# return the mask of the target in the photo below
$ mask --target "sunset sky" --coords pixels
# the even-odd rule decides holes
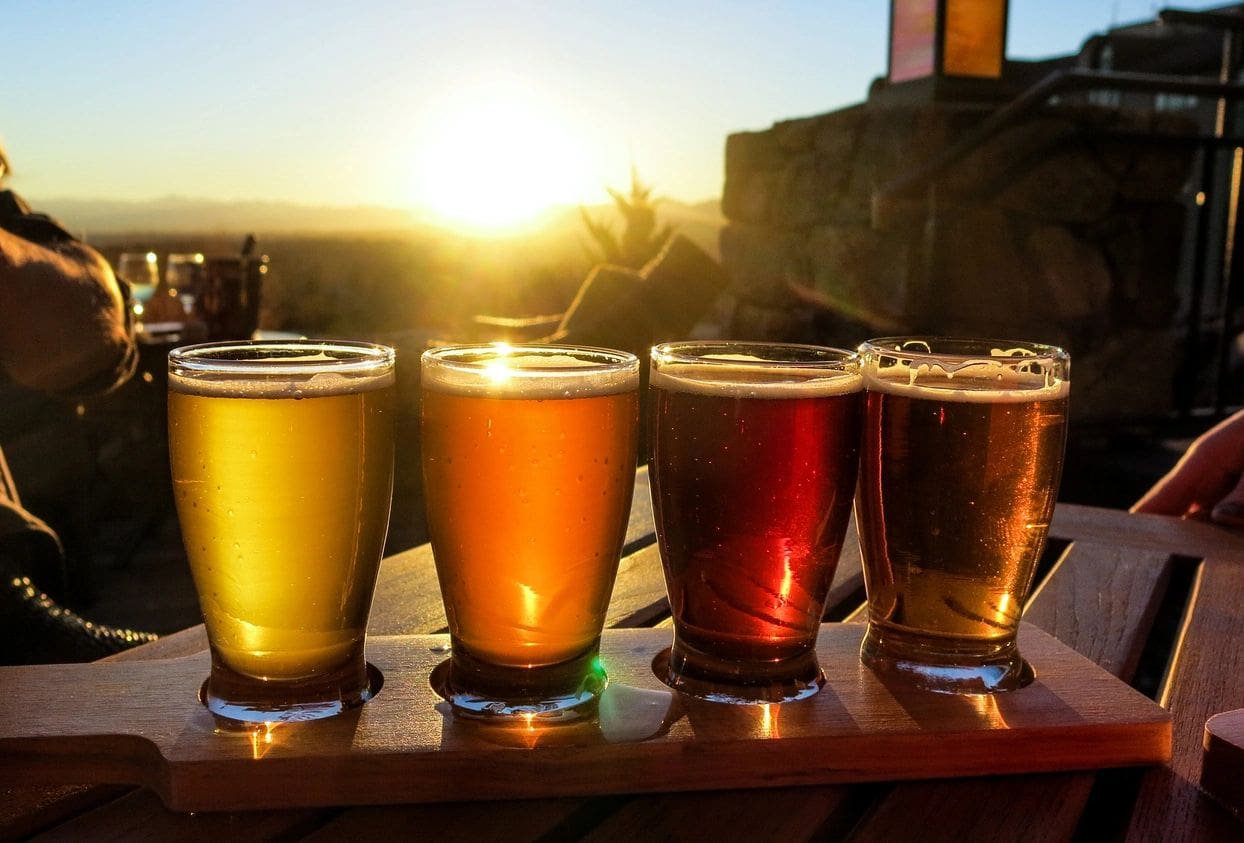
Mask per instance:
[[[604,184],[625,185],[631,159],[660,194],[693,201],[720,195],[725,137],[733,131],[764,128],[779,119],[822,113],[863,99],[871,79],[884,71],[888,4],[882,0],[627,0],[356,2],[217,0],[209,2],[40,2],[3,3],[4,50],[0,51],[0,135],[16,168],[14,187],[31,197],[139,199],[172,196],[416,207],[447,218],[516,214],[528,206],[600,201]],[[1008,54],[1013,58],[1073,52],[1091,32],[1149,17],[1162,5],[1144,0],[1012,0]],[[1195,1],[1176,4],[1187,9],[1222,4]]]

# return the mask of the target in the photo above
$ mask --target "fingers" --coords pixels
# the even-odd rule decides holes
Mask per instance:
[[[1244,527],[1244,474],[1230,492],[1211,509],[1211,521],[1222,525],[1235,528]]]
[[[1174,468],[1133,506],[1133,511],[1180,516],[1205,516],[1236,488],[1244,468],[1244,411],[1225,420],[1197,439]],[[1244,506],[1244,489],[1239,502]],[[1223,512],[1230,512],[1230,505]]]
[[[1147,492],[1131,511],[1176,516],[1194,516],[1211,508],[1228,493],[1240,475],[1210,453],[1193,446],[1174,468]]]

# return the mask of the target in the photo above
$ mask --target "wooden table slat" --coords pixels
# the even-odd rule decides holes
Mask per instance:
[[[564,798],[558,799],[472,803],[468,806],[455,803],[402,806],[360,807],[343,812],[303,839],[303,843],[329,843],[333,841],[399,841],[423,838],[422,829],[436,829],[425,837],[441,843],[475,843],[492,840],[520,841],[537,839],[553,831],[588,800],[584,799]]]
[[[766,790],[759,795],[754,791],[691,792],[632,799],[583,839],[595,843],[631,843],[638,840],[692,840],[715,841],[748,840],[800,840],[831,839],[839,836],[853,825],[857,818],[856,803],[846,797],[851,789],[827,787],[791,787]],[[860,792],[876,786],[860,786]]]
[[[1169,580],[1171,562],[1169,552],[1137,550],[1112,544],[1076,541],[1065,552],[1031,601],[1024,617],[1123,679],[1131,678]],[[1095,781],[1091,773],[984,780],[948,781],[896,785],[857,828],[853,840],[864,841],[898,840],[918,817],[937,821],[921,823],[922,837],[930,841],[957,841],[987,838],[997,841],[1063,841],[1071,839]],[[1006,805],[1006,810],[982,812],[981,805]]]
[[[591,832],[597,839],[661,835],[690,819],[695,837],[704,828],[720,829],[725,838],[755,817],[766,817],[764,832],[780,836],[787,827],[800,837],[810,828],[819,837],[839,838],[863,811],[869,812],[855,832],[860,840],[890,828],[935,839],[1029,839],[1043,827],[1051,831],[1035,839],[1065,839],[1073,828],[1095,779],[1092,774],[1056,774],[993,780],[960,780],[889,786],[816,787],[788,789],[810,807],[782,809],[778,791],[677,794],[604,800],[554,799],[489,804],[455,804],[346,809],[328,818],[313,839],[334,839],[364,834],[404,834],[416,829],[446,839],[471,836],[477,828],[511,830],[513,839],[591,829],[597,818],[607,819]],[[1182,678],[1207,670],[1210,682],[1192,686],[1216,694],[1212,658],[1223,651],[1225,641],[1239,640],[1237,605],[1218,606],[1222,595],[1244,596],[1244,584],[1231,579],[1231,564],[1244,559],[1244,540],[1204,524],[1061,504],[1055,512],[1052,536],[1078,540],[1030,606],[1028,618],[1115,672],[1128,676],[1145,638],[1156,597],[1165,587],[1166,555],[1221,557],[1220,570],[1202,578],[1199,592],[1207,617],[1189,616],[1184,654],[1176,668]],[[135,791],[103,808],[81,814],[55,831],[75,837],[106,837],[116,828],[129,828],[151,839],[204,839],[256,823],[268,837],[293,838],[308,832],[304,811],[271,811],[183,816],[164,811],[150,792]],[[610,624],[643,625],[665,613],[659,563],[651,533],[650,498],[641,500],[638,488],[631,526],[642,525],[647,533],[628,536],[628,548],[637,551],[620,570]],[[379,593],[372,621],[387,632],[425,631],[384,625],[429,623],[428,602],[439,607],[439,591],[419,583],[435,582],[430,555],[424,547],[386,560],[381,582],[391,588],[392,601]],[[1146,779],[1147,790],[1182,811],[1191,803],[1194,830],[1238,832],[1239,826],[1214,827],[1196,819],[1207,812],[1201,796],[1189,803],[1186,773],[1163,779],[1155,769]],[[199,627],[124,657],[155,658],[201,649],[205,643]],[[859,591],[852,565],[858,563],[858,545],[849,540],[830,601],[832,607]],[[1139,812],[1131,839],[1161,839],[1172,818]],[[1021,806],[1015,813],[1028,823],[997,824],[1012,811],[983,811],[986,804]],[[0,837],[13,834],[12,817],[23,815],[20,809],[0,811]],[[1106,571],[1095,592],[1094,577],[1081,570],[1093,561]],[[136,809],[146,799],[157,803],[149,814]],[[1171,696],[1179,730],[1180,705],[1177,692]],[[888,795],[868,811],[877,792]],[[933,833],[948,822],[954,833]],[[647,494],[647,474],[637,480]],[[1185,679],[1175,678],[1171,687],[1177,691]],[[981,824],[953,821],[973,817]],[[1189,648],[1202,660],[1194,665]]]
[[[1201,566],[1176,654],[1160,700],[1174,714],[1173,757],[1170,765],[1149,770],[1142,782],[1127,841],[1207,841],[1244,839],[1244,825],[1201,792],[1198,786],[1205,721],[1215,713],[1244,706],[1244,616],[1237,601],[1244,595],[1244,566],[1240,558],[1221,559],[1209,558]],[[1228,606],[1218,599],[1225,595],[1236,596]]]
[[[1130,512],[1066,503],[1056,505],[1049,536],[1055,538],[1139,547],[1197,558],[1224,554],[1244,559],[1244,535],[1236,535],[1210,523],[1158,515],[1140,515]]]
[[[260,843],[281,837],[291,839],[313,831],[337,813],[336,809],[295,809],[278,811],[182,814],[168,811],[152,790],[135,789],[108,804],[69,820],[35,838],[40,843],[75,843],[86,840],[115,840],[130,843],[176,841],[180,843]]]

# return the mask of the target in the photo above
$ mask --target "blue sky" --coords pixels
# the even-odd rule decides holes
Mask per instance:
[[[593,201],[607,184],[624,185],[631,158],[661,194],[693,201],[720,194],[725,136],[737,130],[764,128],[777,120],[829,111],[863,99],[870,80],[884,71],[888,4],[881,1],[613,0],[358,2],[215,0],[211,2],[91,2],[0,0],[5,47],[0,53],[0,133],[16,169],[15,187],[33,197],[144,199],[166,195],[408,207],[446,203],[475,162],[527,174],[511,191],[547,191],[549,201]],[[1071,52],[1089,35],[1112,24],[1149,18],[1162,4],[1136,0],[1012,0],[1008,54],[1015,59]],[[482,201],[463,184],[461,201]],[[1183,2],[1185,9],[1222,3]]]

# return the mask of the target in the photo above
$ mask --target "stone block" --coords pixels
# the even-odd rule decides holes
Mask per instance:
[[[947,171],[941,181],[946,192],[965,197],[978,197],[996,192],[1000,187],[1012,181],[1029,168],[1057,151],[1077,136],[1077,125],[1069,119],[1043,118],[1024,122],[1003,130],[970,153]]]
[[[779,175],[776,171],[756,170],[727,176],[723,187],[722,212],[727,219],[749,223],[769,223],[769,211]]]
[[[1093,232],[1114,274],[1113,306],[1121,322],[1148,328],[1160,328],[1171,324],[1172,316],[1181,309],[1180,265],[1187,211],[1183,204],[1168,201],[1159,203],[1122,204],[1105,225]]]
[[[731,339],[757,341],[788,342],[808,341],[811,334],[811,314],[806,310],[802,312],[788,309],[767,307],[744,301],[740,301],[735,309],[730,327]]]
[[[928,290],[912,296],[914,305],[923,309],[919,323],[932,325],[937,332],[1022,339],[1042,339],[1034,310],[1035,271],[1010,216],[997,208],[962,208],[959,213],[942,217],[935,273]]]
[[[786,164],[776,182],[775,189],[770,198],[769,219],[777,228],[794,229],[806,228],[823,221],[827,209],[835,192],[834,176],[841,172],[822,165],[822,161],[815,153],[807,152],[794,157]]]
[[[777,122],[771,129],[775,142],[779,149],[788,152],[805,152],[813,150],[819,124],[825,118],[821,117],[808,117]]]
[[[898,330],[905,324],[906,310],[910,303],[908,292],[908,243],[904,238],[876,231],[861,225],[845,226],[828,225],[815,228],[805,245],[812,287],[823,299],[824,304],[838,315],[885,331]]]
[[[1024,250],[1027,254],[1027,262],[1034,270],[1031,277],[1034,285],[1028,297],[1035,315],[1061,323],[1071,323],[1092,318],[1101,320],[1104,328],[1109,320],[1109,308],[1113,286],[1111,272],[1100,247],[1077,236],[1065,226],[1040,223],[1021,223],[1024,228]]]
[[[790,307],[792,299],[787,287],[788,279],[802,279],[807,275],[806,264],[801,249],[801,239],[798,235],[785,234],[757,226],[731,223],[723,227],[719,239],[722,264],[729,275],[733,294],[741,300],[769,307]]]
[[[785,157],[778,145],[774,133],[770,131],[742,132],[727,136],[725,150],[725,172],[727,180],[733,175],[750,173],[760,170],[770,170],[778,168]]]
[[[859,134],[867,116],[867,110],[862,106],[856,106],[826,115],[818,122],[814,148],[818,153],[831,161],[848,164],[855,158]]]
[[[1176,146],[1172,144],[1153,144],[1134,142],[1124,149],[1112,145],[1101,150],[1099,154],[1109,160],[1117,157],[1123,166],[1122,176],[1119,180],[1119,193],[1125,199],[1142,201],[1165,202],[1184,193],[1195,174],[1195,157],[1190,146]]]
[[[1072,344],[1068,349],[1072,356],[1072,395],[1070,404],[1072,419],[1102,421],[1163,416],[1175,408],[1175,394],[1178,362],[1181,358],[1181,333],[1175,329],[1151,329],[1129,328],[1096,335],[1081,345]]]
[[[1103,167],[1085,144],[1062,148],[1056,153],[1016,170],[992,201],[997,207],[1042,220],[1067,223],[1091,223],[1105,218],[1111,211],[1117,196],[1118,180]]]

